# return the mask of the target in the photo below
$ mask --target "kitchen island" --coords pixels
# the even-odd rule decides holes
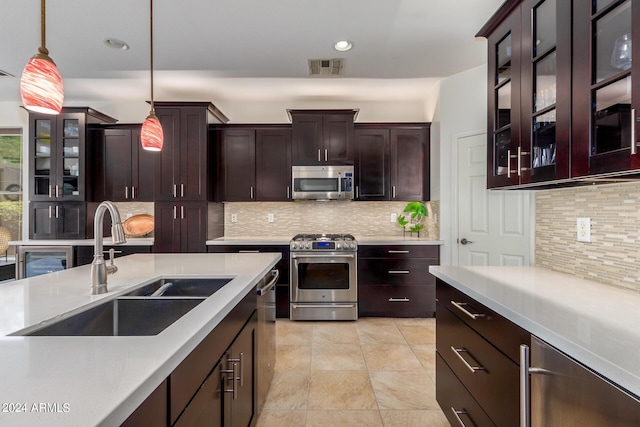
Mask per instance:
[[[466,267],[432,266],[429,271],[439,279],[561,351],[592,370],[636,396],[640,396],[640,358],[637,350],[640,346],[640,295],[636,292],[602,284],[537,267]]]
[[[118,273],[109,276],[109,292],[101,295],[90,295],[90,266],[84,266],[4,284],[0,287],[0,379],[3,385],[0,389],[0,425],[23,426],[55,426],[120,425],[216,327],[273,267],[280,258],[280,254],[138,254],[120,258],[116,262]],[[232,278],[230,282],[156,336],[79,337],[7,336],[16,332],[34,330],[59,318],[66,317],[124,294],[132,289],[162,277],[184,277]]]

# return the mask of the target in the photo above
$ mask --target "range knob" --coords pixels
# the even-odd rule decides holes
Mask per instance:
[[[307,242],[306,245],[306,249],[311,249],[312,244],[310,243],[312,242]]]
[[[351,249],[355,249],[356,248],[356,244],[355,243],[351,243],[350,246]]]
[[[291,249],[295,249],[293,250],[297,249],[297,243],[293,242],[291,244]]]

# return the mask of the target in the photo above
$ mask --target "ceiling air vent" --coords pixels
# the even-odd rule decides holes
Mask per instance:
[[[325,76],[329,77],[338,76],[342,76],[344,67],[344,59],[340,58],[336,58],[332,59],[308,59],[309,71],[309,76],[321,76],[319,77]]]
[[[0,77],[14,77],[13,75],[0,69]]]

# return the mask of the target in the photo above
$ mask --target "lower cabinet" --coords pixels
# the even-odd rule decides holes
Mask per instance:
[[[193,201],[183,201],[179,202],[155,202],[154,253],[172,253],[176,252],[195,253],[206,252],[207,224],[207,202]]]
[[[135,427],[143,425],[150,426],[168,426],[167,416],[168,382],[166,378],[152,393],[124,422],[120,427]]]
[[[358,293],[359,317],[375,316],[388,317],[433,317],[435,313],[435,277],[429,273],[429,265],[439,265],[439,246],[435,245],[360,245],[358,249]]]
[[[109,249],[114,249],[114,256],[115,258],[138,253],[151,253],[152,246],[124,246],[112,245],[114,246],[104,245],[104,252],[109,251]],[[94,254],[94,246],[77,246],[75,249],[75,267],[92,263]],[[109,260],[109,255],[104,253],[105,259]]]
[[[289,318],[289,312],[290,308],[289,299],[290,267],[290,253],[288,245],[209,245],[207,251],[210,253],[249,253],[253,252],[264,253],[269,252],[282,254],[282,258],[274,268],[279,270],[280,276],[276,285],[276,318]]]
[[[30,211],[29,237],[34,240],[43,239],[83,239],[85,235],[86,202],[31,202],[29,207]]]

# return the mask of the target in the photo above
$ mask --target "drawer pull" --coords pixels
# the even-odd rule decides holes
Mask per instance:
[[[388,253],[391,254],[407,254],[410,252],[407,250],[388,250]]]
[[[238,253],[259,253],[259,250],[239,250]]]
[[[461,353],[467,353],[469,354],[468,350],[463,348],[459,349],[454,348],[456,347],[450,346],[451,349],[472,373],[475,373],[476,371],[485,370],[485,368],[481,366],[472,366],[462,357]]]
[[[477,319],[485,316],[485,314],[479,313],[472,313],[463,307],[468,305],[468,304],[464,302],[456,302],[452,300],[451,299],[451,304],[457,308],[465,314],[474,320],[478,320]]]
[[[404,297],[406,298],[389,298],[388,301],[391,302],[409,302],[410,300],[411,299]]]
[[[464,410],[457,410],[453,407],[451,407],[451,411],[452,411],[454,416],[461,426],[466,427],[466,425],[462,420],[460,417],[460,415],[466,415],[469,413],[463,409]]]
[[[389,269],[388,274],[410,274],[410,271],[408,270],[390,270]]]

